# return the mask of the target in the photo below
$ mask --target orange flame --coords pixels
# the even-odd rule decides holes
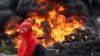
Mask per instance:
[[[60,12],[62,12],[66,10],[67,9],[62,6],[63,5],[55,4],[53,2],[54,6],[50,11],[48,11],[47,15],[41,16],[37,13],[39,12],[30,12],[32,13],[29,18],[26,19],[30,20],[35,22],[34,23],[32,27],[32,29],[36,31],[36,36],[38,37],[42,37],[40,36],[44,37],[43,39],[39,40],[45,47],[49,45],[51,45],[55,42],[57,41],[62,42],[64,40],[64,36],[67,35],[68,35],[74,32],[74,29],[77,28],[83,27],[85,25],[84,22],[80,16],[76,15],[71,15],[70,17],[66,18],[67,17]],[[45,37],[45,33],[43,30],[43,25],[42,27],[41,22],[43,22],[44,21],[48,21],[49,24],[51,28],[51,33],[50,31],[51,38],[49,39],[45,39],[48,37]],[[16,48],[17,47],[18,48],[20,41],[21,40],[15,39],[15,41],[17,44]],[[46,1],[42,0],[37,0],[38,5],[39,4],[42,2],[48,3],[47,2],[47,0]],[[6,33],[10,34],[14,31],[13,30],[9,31],[7,29]],[[44,6],[39,9],[44,9],[47,7],[45,6]]]
[[[60,11],[64,11],[65,10],[61,5],[58,10]]]
[[[56,41],[60,41],[61,43],[64,39],[64,36],[67,35],[71,34],[72,33],[73,33],[75,28],[79,28],[85,25],[84,24],[84,23],[81,17],[76,15],[73,15],[68,18],[67,18],[62,14],[60,14],[60,13],[55,10],[57,9],[54,9],[48,12],[48,17],[44,18],[46,17],[42,17],[38,15],[34,15],[36,16],[33,15],[29,18],[33,18],[34,16],[35,21],[36,21],[34,25],[33,24],[33,29],[36,30],[37,33],[36,34],[37,36],[41,35],[44,36],[44,31],[43,33],[41,22],[47,20],[48,21],[51,28],[52,29],[50,34],[52,37],[50,40],[50,43],[49,40],[46,44],[44,39],[43,41],[42,39],[42,44],[45,46],[47,46],[52,44]],[[52,38],[54,40],[51,41]],[[62,10],[64,9],[59,9]],[[34,14],[34,12],[32,13]]]

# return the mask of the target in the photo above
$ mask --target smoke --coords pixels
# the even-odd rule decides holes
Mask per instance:
[[[48,21],[44,20],[46,21],[42,21],[41,24],[43,28],[44,29],[42,29],[46,38],[47,39],[51,39],[51,28]]]
[[[19,3],[18,4],[16,8],[17,13],[22,16],[26,16],[26,14],[30,11],[37,10],[36,0],[21,0],[17,2]]]
[[[20,20],[23,20],[27,18],[27,14],[32,11],[37,11],[41,14],[45,15],[53,6],[51,2],[50,5],[49,5],[43,10],[39,10],[41,6],[44,6],[45,4],[46,3],[42,3],[38,5],[36,1],[38,0],[1,0],[0,3],[0,28],[0,32],[3,32],[3,26],[1,26],[2,25],[8,20],[10,20],[8,19],[12,16],[18,16],[24,18]],[[70,17],[71,14],[75,14],[82,15],[85,21],[86,21],[86,25],[93,28],[94,30],[96,26],[94,25],[96,25],[93,19],[91,18],[97,18],[95,17],[99,16],[100,13],[97,11],[100,9],[95,9],[100,5],[100,1],[98,0],[95,1],[93,0],[93,2],[89,0],[88,1],[84,0],[53,0],[55,1],[51,0],[50,1],[52,2],[59,3],[63,5],[65,7],[67,7],[66,11],[63,12],[62,15],[63,13],[66,17]],[[95,11],[95,13],[93,12],[91,11]],[[94,5],[95,4],[97,5]]]
[[[82,0],[85,4],[88,9],[90,18],[92,19],[92,23],[95,28],[95,29],[98,33],[99,28],[100,28],[98,24],[99,24],[97,20],[98,20],[98,18],[100,15],[100,10],[99,12],[100,8],[100,0]]]
[[[4,24],[8,19],[9,21],[9,17],[16,15],[15,13],[8,9],[9,10],[0,10],[0,32],[3,32],[4,28],[3,29]]]
[[[39,4],[38,5],[37,0],[0,0],[0,37],[1,37],[7,40],[7,38],[9,39],[5,33],[3,33],[5,29],[5,27],[7,23],[8,22],[13,19],[14,20],[20,23],[24,21],[26,19],[27,19],[29,11],[30,12],[34,12],[34,11],[38,12],[38,15],[41,16],[41,15],[43,16],[47,16],[48,11],[49,11],[56,6],[54,6],[53,2],[54,3],[62,5],[65,9],[66,8],[64,12],[63,10],[62,14],[65,16],[67,16],[65,17],[69,19],[71,15],[78,15],[85,21],[86,25],[86,27],[90,27],[91,28],[95,31],[98,31],[99,27],[98,26],[98,22],[96,20],[100,15],[100,6],[99,8],[100,4],[100,1],[98,0],[49,0],[49,4],[47,6],[45,3],[41,3]],[[51,29],[49,22],[45,20],[46,21],[42,21],[41,23],[42,27],[42,31],[43,31],[45,36],[43,37],[47,37],[46,39],[50,39],[51,37],[51,35],[50,34],[52,30]],[[45,6],[45,8],[43,9],[40,8],[42,7]],[[53,3],[51,3],[52,1]],[[45,40],[47,41],[49,40]]]

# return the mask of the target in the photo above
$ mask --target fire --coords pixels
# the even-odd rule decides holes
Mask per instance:
[[[37,36],[41,35],[45,38],[44,39],[48,37],[45,37],[45,32],[43,32],[43,28],[44,30],[43,25],[40,24],[44,21],[48,21],[48,23],[50,26],[51,30],[49,35],[51,35],[51,38],[49,40],[47,39],[48,40],[46,43],[46,40],[39,41],[45,46],[47,46],[52,44],[57,41],[62,42],[64,40],[64,36],[67,35],[71,34],[72,33],[73,33],[75,28],[79,28],[83,26],[84,26],[84,22],[80,16],[76,15],[71,15],[71,16],[67,18],[62,14],[60,12],[66,9],[61,6],[60,5],[58,10],[54,8],[48,12],[48,16],[43,15],[45,16],[43,17],[39,16],[37,12],[37,16],[36,14],[34,15],[33,16],[34,12],[32,14],[29,18],[31,18],[33,21],[32,17],[33,19],[34,17],[35,23],[33,26],[33,30],[36,30],[37,33],[36,34]]]
[[[5,33],[8,33],[6,34],[10,35],[15,31],[10,30],[6,30]]]
[[[61,5],[59,8],[59,11],[64,11],[65,10]]]
[[[27,20],[34,21],[34,23],[32,27],[32,29],[36,31],[35,33],[37,38],[40,37],[44,37],[44,38],[39,40],[46,48],[48,45],[52,45],[53,43],[57,41],[62,42],[64,40],[64,36],[67,35],[71,34],[72,33],[73,33],[75,28],[79,28],[85,26],[84,22],[81,16],[77,15],[71,15],[70,17],[66,17],[65,14],[64,16],[62,12],[66,13],[67,12],[63,12],[67,9],[63,7],[65,6],[63,6],[59,4],[52,3],[54,7],[51,7],[53,8],[49,10],[46,15],[43,15],[41,16],[38,11],[32,12],[31,11],[30,17],[26,18],[29,19]],[[40,10],[44,10],[47,6],[49,2],[46,0],[47,1],[41,0],[37,0],[37,4],[41,4],[42,2],[46,3],[46,5],[41,7],[40,6]],[[22,41],[19,39],[15,39],[15,41],[17,44],[16,48],[17,47],[18,47],[20,42]],[[9,34],[10,34],[14,32],[15,31],[4,31]],[[43,24],[42,23],[42,22],[47,22]],[[74,40],[74,37],[73,38]]]
[[[13,41],[15,45],[15,48],[19,48],[21,41],[21,37],[19,36],[17,36]]]
[[[6,24],[5,29],[5,33],[9,35],[13,34],[18,31],[19,31],[18,26],[19,28],[19,24],[13,19],[9,20]]]
[[[6,24],[5,29],[5,33],[9,35],[9,36],[14,35],[13,38],[14,36],[14,40],[12,40],[16,46],[14,47],[17,48],[18,48],[20,44],[21,40],[19,37],[19,36],[20,35],[16,36],[16,33],[19,32],[19,23],[17,21],[17,17],[16,20],[11,18],[10,20],[5,23]]]

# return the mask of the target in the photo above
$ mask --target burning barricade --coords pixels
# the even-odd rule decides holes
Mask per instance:
[[[93,32],[89,29],[83,30],[77,29],[75,33],[71,34],[72,35],[65,36],[65,40],[61,43],[59,42],[55,42],[53,47],[51,48],[49,48],[49,51],[47,48],[47,52],[48,50],[49,52],[53,49],[55,52],[56,53],[52,56],[67,56],[65,55],[70,56],[98,56],[100,55],[96,53],[99,52],[100,52],[100,48],[99,50],[100,47],[96,45],[99,45],[100,43],[100,39],[98,35],[97,34],[93,34],[95,33]],[[48,56],[50,56],[49,54]]]
[[[21,0],[17,1],[13,1],[11,2],[16,2],[15,4],[13,3],[11,4],[14,4],[14,7],[9,3],[8,6],[9,6],[8,8],[6,4],[5,6],[6,3],[3,5],[5,10],[1,10],[0,13],[1,15],[0,16],[4,18],[3,20],[1,21],[4,21],[5,20],[4,25],[2,28],[2,33],[0,32],[0,37],[3,39],[0,39],[0,46],[5,48],[0,48],[2,50],[9,49],[13,51],[9,52],[8,50],[2,52],[9,54],[14,52],[15,53],[17,52],[16,48],[19,48],[21,40],[20,34],[19,31],[19,26],[23,21],[27,20],[32,23],[32,29],[36,31],[34,31],[35,35],[41,44],[45,47],[47,51],[47,55],[50,56],[62,56],[71,55],[75,55],[77,56],[77,54],[85,56],[86,55],[94,55],[96,50],[98,53],[99,49],[99,41],[100,41],[97,35],[93,34],[95,33],[91,31],[91,30],[86,28],[86,27],[94,28],[92,23],[93,23],[91,19],[89,18],[88,17],[88,11],[87,11],[85,6],[83,2],[78,0],[31,0],[33,1],[27,0]],[[84,30],[82,29],[85,28],[87,29]],[[7,19],[5,19],[6,18],[7,15]],[[10,15],[8,14],[11,13]],[[4,1],[6,0],[2,0]],[[0,7],[1,9],[1,5]],[[2,25],[1,23],[0,25]],[[6,9],[7,8],[7,11]]]

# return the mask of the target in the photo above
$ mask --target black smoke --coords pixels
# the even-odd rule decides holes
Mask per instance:
[[[97,20],[92,20],[98,16],[95,16],[96,12],[95,15],[93,11],[95,10],[95,8],[94,10],[95,6],[99,6],[97,5],[95,5],[93,4],[98,2],[92,2],[85,0],[87,1],[83,0],[49,0],[49,5],[47,5],[45,3],[37,4],[36,0],[0,0],[0,37],[3,37],[1,38],[6,39],[8,38],[4,36],[4,37],[1,36],[4,34],[5,27],[7,22],[12,19],[12,18],[16,20],[18,19],[19,24],[20,23],[24,21],[28,16],[26,15],[30,12],[34,12],[34,11],[38,12],[39,16],[47,16],[48,11],[49,11],[53,8],[55,7],[53,3],[59,4],[66,8],[64,12],[63,10],[62,14],[66,16],[66,18],[70,18],[71,15],[78,15],[82,17],[85,22],[87,27],[91,27],[95,32],[97,30],[94,30],[98,28],[96,28],[97,24],[94,22]],[[42,27],[43,27],[42,29],[44,33],[45,36],[43,37],[46,37],[46,41],[48,41],[48,39],[51,39],[51,34],[50,36],[51,31],[52,31],[50,26],[48,22],[49,21],[45,21],[41,22]],[[40,8],[43,6],[44,6],[46,5],[46,7],[46,8],[41,10]]]
[[[100,1],[98,0],[49,0],[50,2],[49,2],[50,4],[48,6],[47,5],[45,9],[41,10],[40,11],[40,7],[46,5],[45,3],[42,3],[38,5],[36,1],[37,0],[0,0],[0,39],[1,41],[1,37],[6,41],[8,41],[7,43],[10,43],[7,45],[11,44],[11,40],[11,38],[9,42],[8,40],[10,39],[8,38],[13,36],[7,36],[5,33],[3,33],[5,29],[5,26],[8,21],[13,18],[14,19],[18,19],[15,17],[17,17],[21,20],[18,20],[18,22],[20,21],[20,23],[24,21],[27,17],[27,15],[30,11],[31,12],[37,11],[40,15],[43,14],[41,15],[46,15],[49,10],[52,10],[50,9],[54,7],[54,6],[51,2],[53,2],[59,4],[63,5],[63,7],[67,8],[66,10],[61,13],[67,17],[65,18],[69,18],[72,14],[81,16],[84,20],[86,24],[86,26],[91,28],[95,31],[98,31],[99,28],[96,20],[100,15],[100,10],[99,12],[100,8]],[[44,33],[45,31],[45,37],[48,37],[48,35],[50,39],[51,38],[50,34],[51,32],[51,28],[49,24],[48,25],[48,21],[43,21],[41,24],[43,28],[42,29]],[[71,53],[75,52],[75,49],[73,49],[73,45],[70,46],[69,44],[69,47],[67,43],[68,48],[65,48],[69,50],[62,53],[62,54],[66,54],[67,56],[67,53],[65,52],[69,52]],[[90,41],[85,42],[88,43],[91,45],[91,43],[95,42],[94,41],[97,43],[94,45],[99,46],[97,49],[94,47],[96,50],[100,47],[98,43],[100,43],[100,39],[95,39],[97,40]],[[81,48],[81,45],[85,46],[80,42],[75,43],[80,45]],[[80,52],[81,50],[76,53],[85,53],[84,51]],[[68,42],[73,42],[69,40],[71,39],[68,39]],[[93,48],[89,48],[88,50],[92,49]],[[1,46],[1,42],[0,40],[0,44]],[[9,46],[11,47],[13,45]],[[85,44],[87,45],[89,44]],[[61,47],[60,49],[62,49]]]
[[[52,3],[49,3],[51,4],[47,6],[46,9],[41,11],[42,10],[39,10],[40,7],[45,5],[45,3],[41,3],[39,6],[36,1],[37,0],[0,0],[0,33],[2,33],[4,29],[5,28],[1,25],[4,25],[6,21],[7,21],[11,18],[10,17],[14,16],[18,16],[22,18],[21,19],[22,21],[27,18],[28,11],[29,12],[34,11],[32,12],[37,11],[38,11],[38,12],[43,14],[44,15],[53,7]],[[65,7],[67,7],[67,10],[62,13],[63,14],[67,17],[71,17],[69,16],[73,14],[81,15],[84,19],[86,22],[86,26],[93,28],[94,30],[98,28],[95,27],[97,27],[96,20],[95,20],[100,14],[99,10],[100,8],[99,9],[100,3],[100,1],[98,0],[53,0],[55,1],[51,0],[50,1],[50,2],[60,3],[61,4]]]

